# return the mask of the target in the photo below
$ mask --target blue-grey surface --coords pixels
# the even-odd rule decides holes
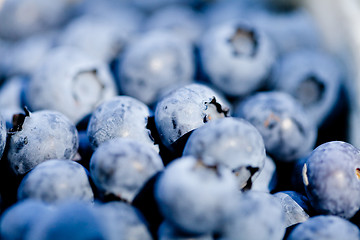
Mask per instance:
[[[204,164],[211,166],[222,164],[231,170],[237,178],[238,184],[238,188],[241,189],[245,187],[249,180],[254,181],[264,167],[265,159],[265,147],[262,137],[256,128],[247,121],[243,119],[229,117],[227,118],[223,118],[212,121],[200,127],[193,132],[186,143],[184,150],[183,155],[191,155],[203,160]]]
[[[38,200],[29,199],[29,200],[20,201],[10,207],[1,215],[0,224],[0,233],[1,239],[6,240],[20,240],[24,239],[27,233],[31,228],[37,224],[39,219],[43,217],[48,211],[52,211],[51,207]]]
[[[288,53],[298,49],[314,49],[321,48],[321,33],[314,21],[313,17],[309,11],[302,6],[291,11],[272,11],[268,9],[260,9],[250,12],[247,19],[249,21],[262,30],[270,37],[279,55]]]
[[[2,56],[0,59],[0,75],[10,76],[23,75],[32,75],[37,68],[42,64],[45,57],[48,51],[53,47],[55,40],[57,36],[57,31],[53,29],[53,31],[41,33],[29,36],[29,37],[15,42],[9,41],[0,42],[3,47],[0,46],[0,55]]]
[[[0,9],[0,20],[1,24],[0,33],[0,37],[15,40],[27,37],[40,32],[58,27],[70,18],[79,2],[79,0],[72,1],[60,0],[51,1],[43,0],[13,0],[11,1],[4,1],[4,3]]]
[[[303,50],[294,51],[281,57],[276,64],[272,73],[272,87],[280,91],[284,91],[292,95],[302,103],[306,112],[311,116],[318,125],[322,124],[326,118],[331,112],[335,106],[340,94],[340,86],[343,76],[340,63],[332,56],[320,50]]]
[[[283,210],[286,216],[286,227],[288,227],[298,223],[304,222],[309,218],[309,214],[305,212],[305,210],[289,195],[284,192],[278,192],[273,195],[276,197],[280,200]]]
[[[211,240],[215,239],[209,234],[205,235],[197,235],[185,233],[182,232],[170,223],[166,221],[164,221],[160,226],[158,230],[158,239],[161,240]]]
[[[161,159],[157,152],[150,147],[138,141],[125,138],[118,138],[107,141],[97,148],[90,160],[90,174],[96,186],[105,194],[112,194],[126,201],[131,202],[147,180],[164,167]]]
[[[276,186],[278,182],[277,171],[276,166],[272,158],[268,156],[266,156],[264,166],[263,168],[257,177],[252,184],[251,189],[251,190],[267,192],[270,192],[275,189]]]
[[[226,224],[224,226],[220,239],[235,240],[282,240],[285,233],[286,222],[284,213],[281,205],[278,199],[268,193],[252,191],[249,191],[244,193],[239,193],[237,208],[233,209],[233,218]]]
[[[67,201],[59,205],[49,214],[44,215],[34,227],[29,231],[24,240],[62,240],[66,239],[77,240],[107,240],[104,229],[103,228],[100,219],[97,218],[96,211],[92,204],[78,201]]]
[[[88,55],[76,48],[68,46],[62,46],[49,51],[47,56],[43,59],[44,63],[37,69],[32,77],[26,90],[26,98],[31,110],[36,110],[49,109],[58,111],[64,114],[76,123],[88,114],[92,112],[99,103],[116,95],[116,90],[115,83],[110,73],[108,66],[104,63]]]
[[[306,213],[310,213],[314,210],[312,208],[309,200],[305,193],[300,193],[295,191],[289,190],[287,191],[282,191],[282,193],[286,194],[292,198],[301,208],[303,208]]]
[[[194,11],[193,9],[185,5],[178,4],[180,5],[172,5],[159,9],[152,14],[147,20],[145,26],[145,30],[160,29],[165,29],[171,31],[175,35],[179,37],[184,38],[194,44],[197,44],[203,32],[204,26],[204,20],[201,12]]]
[[[147,104],[151,104],[155,103],[160,92],[174,84],[183,83],[191,83],[194,77],[195,65],[192,46],[188,41],[175,35],[169,30],[154,30],[142,34],[131,42],[125,50],[120,62],[119,67],[120,74],[119,77],[119,85],[122,93],[136,98]]]
[[[147,11],[151,11],[150,12],[162,7],[173,4],[187,4],[187,5],[200,2],[204,0],[129,0],[134,3],[134,5]]]
[[[48,203],[55,204],[59,204],[68,200],[79,200],[90,203],[94,201],[94,196],[87,174],[86,170],[82,165],[70,160],[61,160],[51,159],[38,165],[23,178],[18,189],[18,200],[29,199],[36,199]]]
[[[24,174],[40,163],[50,159],[73,159],[77,152],[79,144],[77,129],[73,123],[65,116],[59,112],[44,110],[30,113],[30,116],[26,116],[22,124],[20,129],[14,131],[9,133],[10,135],[8,143],[8,147],[7,158],[13,171],[17,174]]]
[[[232,21],[217,25],[209,29],[204,35],[200,45],[202,66],[204,71],[215,86],[226,94],[234,97],[245,96],[255,91],[264,85],[266,79],[270,72],[271,68],[275,61],[275,52],[271,42],[265,33],[258,29],[254,25],[241,21]]]
[[[95,213],[103,226],[105,236],[107,240],[151,240],[153,239],[147,227],[147,223],[141,213],[135,208],[127,203],[113,201],[115,202],[104,203],[99,203],[95,205]]]
[[[232,175],[230,170],[220,165],[211,167],[205,165],[202,161],[191,156],[187,156],[175,160],[167,166],[155,185],[155,198],[162,214],[164,215],[165,219],[182,231],[195,234],[211,234],[219,231],[222,226],[231,215],[237,202],[237,186],[235,177]]]
[[[92,16],[99,19],[103,19],[112,21],[112,25],[116,26],[120,30],[126,33],[136,33],[140,29],[141,29],[145,19],[145,15],[142,10],[134,6],[131,2],[132,0],[128,1],[128,0],[123,1],[113,0],[88,0],[86,1],[82,1],[79,9],[80,15]]]
[[[133,33],[126,31],[126,27],[118,26],[117,18],[98,18],[97,16],[89,15],[85,15],[71,21],[62,32],[58,41],[58,44],[63,45],[69,45],[78,48],[97,59],[108,63],[117,57],[117,55],[121,52]]]
[[[303,179],[305,186],[306,193],[309,199],[311,204],[319,213],[335,215],[346,218],[351,218],[360,208],[360,195],[354,193],[360,192],[360,150],[348,143],[339,141],[331,141],[323,144],[316,148],[308,158],[303,168]]]
[[[271,91],[267,92],[260,92],[250,96],[239,104],[234,115],[238,117],[244,118],[254,125],[259,131],[263,137],[267,153],[273,156],[276,160],[287,161],[294,161],[307,155],[314,147],[317,135],[317,129],[314,122],[306,113],[299,102],[289,94],[277,91]]]
[[[209,87],[202,84],[190,84],[173,91],[164,96],[157,105],[155,111],[155,119],[156,127],[160,135],[162,141],[165,146],[171,148],[171,144],[185,134],[201,126],[207,122],[215,119],[224,117],[229,115],[230,105],[224,98]],[[217,109],[218,105],[221,109]]]
[[[128,96],[117,96],[105,101],[94,110],[92,114],[88,125],[87,132],[88,138],[94,150],[107,140],[121,137],[122,138],[128,138],[136,140],[150,146],[159,153],[159,149],[158,145],[154,145],[154,141],[150,135],[150,130],[147,129],[148,119],[152,114],[147,105],[136,99]]]
[[[205,8],[205,14],[208,26],[213,26],[227,22],[237,20],[245,20],[253,24],[267,34],[271,40],[277,53],[281,55],[297,49],[310,48],[320,48],[321,38],[320,32],[316,25],[312,16],[305,8],[299,7],[290,11],[277,11],[273,8],[264,6],[260,1],[244,0],[240,1],[236,0],[227,0],[225,1],[215,1]],[[286,4],[290,2],[286,0]]]
[[[345,239],[358,240],[360,239],[360,232],[357,226],[349,221],[339,217],[335,216],[315,216],[295,227],[293,231],[290,234],[287,240],[341,240]]]
[[[7,140],[7,133],[6,122],[3,116],[0,113],[0,158],[1,158],[4,152]]]

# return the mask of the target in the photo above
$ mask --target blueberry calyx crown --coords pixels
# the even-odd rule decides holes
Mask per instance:
[[[236,29],[235,33],[228,39],[228,41],[231,45],[233,49],[233,54],[236,56],[244,56],[253,57],[256,55],[258,46],[258,38],[256,32],[252,29],[251,28],[247,29],[246,27],[242,26],[237,26]]]
[[[217,102],[216,98],[214,95],[212,99],[210,102],[205,102],[205,105],[209,105],[211,104],[215,106],[216,110],[219,114],[223,114],[225,118],[229,116],[229,109],[230,108],[226,107],[223,108],[221,104]],[[211,120],[211,116],[207,114],[207,115],[204,116],[203,121],[205,123]]]
[[[25,120],[25,118],[30,116],[30,112],[26,106],[25,105],[24,110],[25,114],[22,113],[16,114],[13,115],[12,124],[13,122],[13,127],[9,129],[8,134],[11,135],[22,130],[22,127]]]

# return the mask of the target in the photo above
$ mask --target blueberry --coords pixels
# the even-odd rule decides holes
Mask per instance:
[[[24,113],[23,109],[24,101],[24,92],[26,85],[28,81],[28,78],[21,76],[15,76],[5,80],[3,84],[0,89],[0,114],[5,118],[7,130],[13,127],[12,124],[13,115],[15,114]]]
[[[0,74],[7,76],[25,75],[29,76],[33,74],[40,65],[42,64],[47,52],[51,50],[54,44],[55,40],[58,35],[56,31],[51,31],[29,36],[28,38],[19,41],[13,42],[6,42],[3,50],[0,46],[0,52],[1,56],[3,56],[0,60]]]
[[[213,27],[204,34],[200,46],[200,51],[203,70],[208,76],[211,82],[220,90],[226,94],[235,97],[244,96],[249,94],[262,87],[265,83],[265,81],[269,74],[272,66],[275,61],[275,53],[272,44],[267,35],[253,25],[242,21],[230,21]]]
[[[52,211],[51,207],[40,201],[31,199],[27,199],[29,200],[20,201],[8,208],[6,210],[1,216],[0,223],[0,233],[1,239],[6,240],[17,240],[24,239],[28,231],[30,231],[37,223],[47,212]]]
[[[1,114],[0,117],[0,158],[2,157],[4,152],[7,140],[7,133],[6,122],[3,116]]]
[[[229,115],[230,107],[229,103],[220,95],[206,85],[198,84],[190,84],[173,91],[169,93],[158,102],[155,111],[155,123],[161,139],[162,143],[170,149],[173,143],[181,137],[209,121],[219,118],[226,117]]]
[[[67,201],[57,206],[51,213],[44,215],[42,219],[40,219],[37,225],[30,230],[24,239],[27,240],[62,240],[66,239],[79,240],[105,240],[107,239],[101,222],[96,215],[96,211],[93,206],[87,203],[79,201]]]
[[[244,239],[249,240],[278,240],[282,239],[285,233],[285,215],[282,209],[282,207],[278,199],[268,193],[252,191],[247,191],[249,192],[242,193],[238,199],[238,206],[233,209],[233,218],[226,224],[224,226],[220,239],[233,239],[240,240]]]
[[[80,49],[99,60],[109,63],[121,52],[130,37],[130,33],[125,31],[117,25],[116,19],[97,18],[96,16],[86,15],[73,20],[63,31],[59,40],[59,44],[72,46]]]
[[[311,204],[318,213],[335,215],[346,218],[351,218],[360,208],[360,196],[353,193],[360,191],[360,151],[355,147],[349,143],[338,141],[333,141],[322,144],[315,149],[308,158],[303,168],[303,179],[305,186],[306,193],[309,199]]]
[[[152,138],[150,130],[147,129],[148,119],[152,114],[149,108],[142,102],[134,98],[127,96],[118,96],[104,102],[95,109],[91,115],[87,130],[87,134],[90,142],[94,150],[104,142],[108,140],[121,137],[122,138],[128,138],[136,140],[150,146],[159,153],[158,145],[154,145],[154,141]]]
[[[299,102],[287,93],[275,91],[271,91],[267,92],[261,92],[250,96],[239,104],[234,115],[246,119],[258,129],[264,140],[266,151],[277,160],[286,161],[294,161],[308,154],[314,147],[317,135],[317,129],[314,122],[311,119],[306,113]]]
[[[116,138],[108,141],[101,145],[93,154],[90,161],[90,174],[95,184],[104,195],[113,195],[125,201],[132,202],[133,199],[147,180],[157,172],[163,169],[163,164],[159,155],[149,146],[147,146],[135,140],[123,138]]]
[[[181,3],[182,4],[191,4],[199,2],[199,0],[136,0],[132,1],[134,4],[134,5],[147,11],[153,11],[157,9],[168,5]]]
[[[285,194],[292,198],[304,211],[310,215],[314,215],[313,210],[311,206],[310,202],[305,193],[300,193],[295,191],[289,190],[287,191],[281,191],[281,193]]]
[[[171,31],[175,35],[179,37],[184,38],[193,44],[197,44],[203,32],[204,24],[203,17],[200,12],[197,12],[188,6],[184,5],[172,5],[165,7],[158,10],[153,13],[146,22],[145,28],[150,31],[154,29],[165,29]]]
[[[47,203],[58,204],[70,199],[90,202],[94,202],[94,197],[85,168],[76,162],[69,160],[58,160],[52,159],[38,165],[24,177],[18,189],[18,200],[29,199],[35,199],[43,201]]]
[[[238,188],[241,189],[245,187],[249,187],[263,169],[265,160],[265,149],[262,137],[256,128],[244,119],[233,118],[229,117],[215,120],[208,123],[197,129],[192,133],[187,142],[184,149],[183,155],[192,155],[199,159],[203,159],[204,164],[211,166],[222,164],[231,170],[237,178],[238,184]]]
[[[336,59],[324,52],[313,50],[298,50],[285,55],[281,58],[275,66],[272,76],[273,83],[273,87],[280,91],[284,91],[290,94],[300,101],[304,107],[305,111],[311,116],[318,125],[321,125],[333,110],[336,104],[340,94],[340,88],[342,77],[342,71],[339,64]]]
[[[166,221],[164,221],[160,226],[158,232],[158,239],[161,240],[211,240],[215,239],[209,234],[205,235],[196,235],[182,232],[170,223]]]
[[[252,190],[258,191],[269,192],[273,191],[276,187],[278,182],[278,178],[277,174],[278,174],[276,166],[272,158],[268,156],[266,156],[264,166],[257,177],[252,184],[251,189]]]
[[[29,106],[33,111],[47,109],[55,110],[61,112],[70,118],[75,124],[85,116],[93,111],[96,106],[102,101],[111,98],[116,94],[114,81],[107,66],[75,48],[67,46],[52,49],[45,58],[43,63],[35,72],[29,83],[28,87],[26,91],[26,96]]]
[[[95,205],[95,212],[98,218],[101,222],[103,226],[104,231],[107,240],[128,240],[132,239],[151,240],[153,239],[148,229],[147,228],[147,224],[142,215],[138,210],[130,205],[123,202],[118,202],[114,201],[106,204],[99,203]]]
[[[205,6],[204,9],[205,18],[206,22],[209,27],[235,20],[240,20],[240,19],[244,20],[249,19],[253,11],[257,10],[258,4],[254,4],[256,1],[246,0],[241,1],[237,0],[226,0],[224,1],[213,1]]]
[[[50,2],[39,0],[17,0],[13,1],[5,1],[0,10],[0,21],[2,26],[0,29],[0,37],[13,40],[18,40],[46,30],[53,29],[62,25],[65,21],[69,19],[74,12],[79,1],[72,1],[58,0]]]
[[[20,76],[15,76],[5,80],[5,82],[1,85],[0,92],[0,106],[1,110],[0,111],[5,108],[10,108],[14,109],[16,108],[18,109],[23,107],[22,97],[24,89],[28,80],[26,77]]]
[[[24,174],[40,163],[50,159],[73,159],[77,151],[79,142],[78,139],[78,133],[75,126],[71,123],[69,119],[59,112],[44,110],[31,113],[26,110],[26,114],[14,115],[14,127],[9,130],[9,138],[7,158],[13,171],[17,174],[20,175]]]
[[[306,8],[301,7],[290,11],[273,11],[266,9],[262,9],[248,13],[248,20],[267,34],[271,39],[278,54],[282,55],[298,49],[316,49],[321,48],[321,35],[319,30],[314,23],[316,21],[311,14]]]
[[[173,35],[171,31],[161,30],[154,30],[140,35],[137,39],[130,43],[121,59],[119,67],[119,85],[122,93],[136,98],[147,104],[154,104],[157,100],[157,96],[160,92],[174,84],[184,83],[185,84],[192,82],[194,77],[194,62],[191,45],[186,40]]]
[[[296,226],[287,239],[288,240],[329,240],[348,239],[352,239],[356,240],[360,239],[360,232],[356,225],[342,218],[335,216],[316,216],[307,220],[307,221]]]
[[[135,7],[130,1],[122,1],[112,0],[108,1],[98,0],[89,0],[85,1],[82,1],[80,6],[78,10],[80,16],[89,16],[94,17],[100,20],[108,21],[120,31],[124,33],[129,36],[133,34],[138,32],[142,26],[145,19],[145,15],[140,9]]]
[[[166,220],[182,231],[194,234],[211,234],[217,232],[222,226],[230,215],[236,203],[237,186],[235,178],[228,169],[221,165],[217,166],[206,166],[201,159],[197,159],[191,156],[187,156],[175,160],[166,167],[163,173],[158,180],[155,187],[155,196],[159,207]]]
[[[308,213],[289,195],[284,192],[278,192],[273,195],[276,197],[280,200],[283,210],[286,216],[286,227],[288,227],[298,223],[305,222],[309,217]]]

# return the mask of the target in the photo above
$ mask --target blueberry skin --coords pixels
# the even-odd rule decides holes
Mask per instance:
[[[244,239],[249,240],[282,240],[285,233],[285,215],[282,209],[282,207],[278,199],[268,193],[252,191],[247,191],[249,192],[242,193],[238,199],[238,206],[233,211],[233,219],[223,226],[224,228],[220,235],[220,239],[228,240],[232,239],[240,240]]]
[[[147,224],[142,215],[137,209],[126,203],[122,202],[115,202],[111,202],[103,204],[101,203],[95,204],[95,212],[98,218],[103,226],[104,231],[107,240],[132,240],[130,239],[152,240],[151,234],[147,228]]]
[[[82,165],[70,160],[62,160],[52,159],[38,165],[23,178],[18,189],[18,200],[29,199],[36,199],[51,204],[59,204],[68,200],[79,200],[87,202],[94,202],[94,195],[85,169]]]
[[[193,44],[197,44],[203,32],[204,27],[204,21],[203,17],[201,13],[194,10],[189,6],[183,5],[178,5],[170,5],[159,9],[152,14],[147,20],[145,24],[145,28],[148,32],[154,29],[162,29],[171,31],[174,34],[182,38],[184,38]]]
[[[205,19],[207,27],[213,27],[213,26],[235,20],[244,20],[249,19],[253,11],[256,11],[258,7],[258,4],[254,4],[256,1],[246,0],[239,1],[237,0],[228,0],[224,1],[214,1],[204,6],[204,11]]]
[[[167,5],[180,4],[188,5],[193,4],[198,2],[202,2],[199,0],[132,0],[133,4],[137,7],[149,12],[151,12],[162,7],[169,6]]]
[[[277,91],[270,91],[268,92],[260,92],[249,97],[240,103],[235,112],[234,116],[245,118],[259,130],[264,140],[266,151],[277,160],[289,162],[294,161],[308,154],[314,147],[317,135],[317,129],[314,122],[306,113],[299,102],[290,95],[286,93]]]
[[[17,40],[25,38],[37,33],[56,28],[65,23],[74,13],[75,9],[78,5],[79,1],[71,1],[57,0],[50,3],[48,1],[38,0],[17,0],[13,1],[5,1],[0,10],[0,21],[2,24],[0,31],[0,37],[11,40]]]
[[[217,25],[209,29],[203,36],[200,46],[200,51],[203,71],[207,74],[211,82],[220,90],[224,93],[230,96],[237,97],[248,95],[263,86],[270,72],[271,68],[275,61],[275,52],[271,42],[267,36],[263,32],[252,25],[243,21],[232,21]]]
[[[22,108],[22,95],[28,79],[26,77],[20,76],[15,76],[5,80],[5,82],[1,85],[0,92],[0,107],[1,109],[8,108]]]
[[[271,77],[272,79],[272,87],[277,90],[289,93],[302,103],[306,112],[313,118],[317,125],[321,125],[333,110],[336,104],[340,94],[340,88],[342,77],[342,70],[335,58],[328,54],[319,50],[312,50],[305,49],[291,52],[285,55],[276,63]]]
[[[50,206],[43,203],[43,202],[31,199],[27,200],[21,201],[13,205],[7,209],[5,211],[2,215],[0,221],[0,233],[1,239],[6,240],[20,240],[24,238],[29,230],[35,225],[36,225],[39,219],[48,212],[52,210]]]
[[[158,232],[158,239],[161,240],[211,240],[215,239],[209,234],[205,235],[196,235],[185,233],[182,232],[170,223],[166,221],[164,221],[160,226]]]
[[[153,104],[158,100],[157,97],[160,92],[174,84],[182,83],[187,84],[193,81],[195,69],[191,44],[184,39],[174,35],[171,31],[161,30],[156,30],[144,33],[129,44],[122,55],[119,65],[119,85],[122,93],[136,98],[149,105]]]
[[[222,165],[209,167],[205,165],[202,161],[191,156],[186,156],[175,160],[168,165],[156,183],[155,188],[155,199],[157,200],[160,211],[164,216],[166,221],[172,224],[182,232],[194,234],[211,234],[218,231],[226,221],[233,211],[233,209],[236,205],[237,184],[235,178],[228,169],[223,167]]]
[[[0,113],[0,158],[2,157],[4,152],[7,140],[7,133],[6,122],[3,116]]]
[[[104,230],[100,221],[97,217],[96,212],[92,204],[80,201],[75,201],[69,200],[59,205],[49,214],[44,215],[39,221],[28,233],[23,240],[31,240],[35,239],[40,240],[62,240],[66,239],[81,240],[87,240],[91,239],[95,240],[106,240],[105,230]]]
[[[345,219],[335,216],[323,216],[319,215],[321,216],[316,216],[309,219],[307,221],[296,226],[287,239],[288,240],[328,240],[351,239],[356,240],[360,239],[360,232],[357,226],[349,221]]]
[[[69,46],[63,46],[54,49],[49,52],[40,68],[37,69],[32,77],[26,90],[26,98],[29,105],[30,109],[34,111],[46,109],[55,110],[63,113],[75,123],[76,123],[88,114],[92,112],[99,103],[108,99],[116,95],[116,89],[114,81],[107,66],[103,63],[87,55],[80,50]]]
[[[262,137],[256,128],[243,119],[229,117],[212,121],[196,129],[190,136],[185,146],[183,153],[184,156],[191,155],[203,160],[204,164],[211,166],[222,164],[231,170],[236,177],[238,182],[238,188],[241,189],[252,183],[263,169],[265,161],[265,147]]]
[[[318,213],[336,215],[345,218],[351,218],[360,208],[360,196],[353,193],[360,191],[359,173],[360,169],[360,150],[348,143],[340,141],[333,141],[322,144],[315,149],[308,158],[303,168],[303,180],[306,192],[311,204]]]
[[[163,170],[163,164],[161,158],[152,148],[141,143],[135,140],[123,138],[116,138],[108,141],[101,145],[93,154],[90,161],[90,174],[95,184],[104,195],[108,195],[111,194],[127,202],[131,202],[147,180],[157,172]]]
[[[280,200],[283,210],[286,216],[286,227],[288,227],[298,223],[305,222],[309,217],[308,213],[289,195],[284,192],[278,192],[273,195],[276,197]]]
[[[109,0],[111,1],[95,0],[88,0],[86,1],[82,1],[80,6],[78,10],[80,16],[90,16],[112,22],[111,24],[115,26],[121,31],[125,33],[130,35],[135,34],[142,28],[145,18],[145,14],[141,9],[137,8],[129,1],[117,1]]]
[[[207,122],[215,119],[228,116],[230,112],[230,104],[219,94],[206,85],[200,84],[190,84],[173,91],[169,93],[160,100],[156,106],[155,113],[155,124],[163,144],[170,149],[172,144],[187,133],[201,126]]]
[[[63,31],[60,37],[59,44],[72,46],[78,48],[97,59],[107,63],[110,63],[123,49],[129,38],[131,33],[123,30],[114,19],[103,18],[99,19],[97,16],[85,15],[71,21]]]
[[[321,48],[321,35],[319,30],[314,23],[315,21],[308,10],[304,7],[300,7],[290,11],[272,11],[268,9],[258,9],[257,11],[253,11],[249,14],[247,19],[267,34],[271,39],[275,48],[279,55],[282,55],[300,49],[313,49],[315,50]]]
[[[252,190],[265,192],[269,192],[273,191],[276,187],[278,182],[277,171],[276,166],[272,158],[268,156],[266,156],[264,166],[257,177],[252,184],[251,189]]]
[[[14,173],[18,175],[23,175],[40,163],[50,159],[73,159],[77,152],[79,144],[78,133],[74,124],[65,116],[59,112],[44,110],[31,113],[26,112],[26,115],[17,115],[19,123],[14,128],[9,131],[9,138],[7,158]]]
[[[0,45],[4,44],[4,48],[0,47],[0,54],[2,57],[0,60],[0,75],[3,75],[9,77],[20,75],[24,75],[29,76],[33,74],[36,70],[42,63],[48,51],[52,49],[56,39],[58,35],[56,30],[51,31],[32,35],[25,39],[14,42],[8,41],[1,43],[0,39]]]
[[[311,206],[310,202],[305,193],[300,193],[295,191],[289,190],[287,191],[281,191],[281,193],[283,193],[291,197],[304,211],[310,215],[313,215],[313,210]]]
[[[87,130],[87,134],[90,142],[94,150],[100,146],[103,143],[108,140],[121,137],[122,138],[127,138],[134,139],[147,145],[152,147],[155,151],[159,152],[159,148],[158,145],[154,145],[154,141],[151,136],[150,130],[147,129],[148,119],[152,114],[148,106],[136,99],[128,96],[117,96],[105,101],[94,110],[90,118]]]

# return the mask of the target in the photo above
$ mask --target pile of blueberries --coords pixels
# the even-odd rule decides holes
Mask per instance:
[[[325,49],[323,39],[311,15],[298,0],[49,0],[0,0],[0,178],[0,239],[15,240],[158,240],[241,240],[360,239],[360,150],[348,142],[349,95],[344,83],[348,76],[345,64]]]

